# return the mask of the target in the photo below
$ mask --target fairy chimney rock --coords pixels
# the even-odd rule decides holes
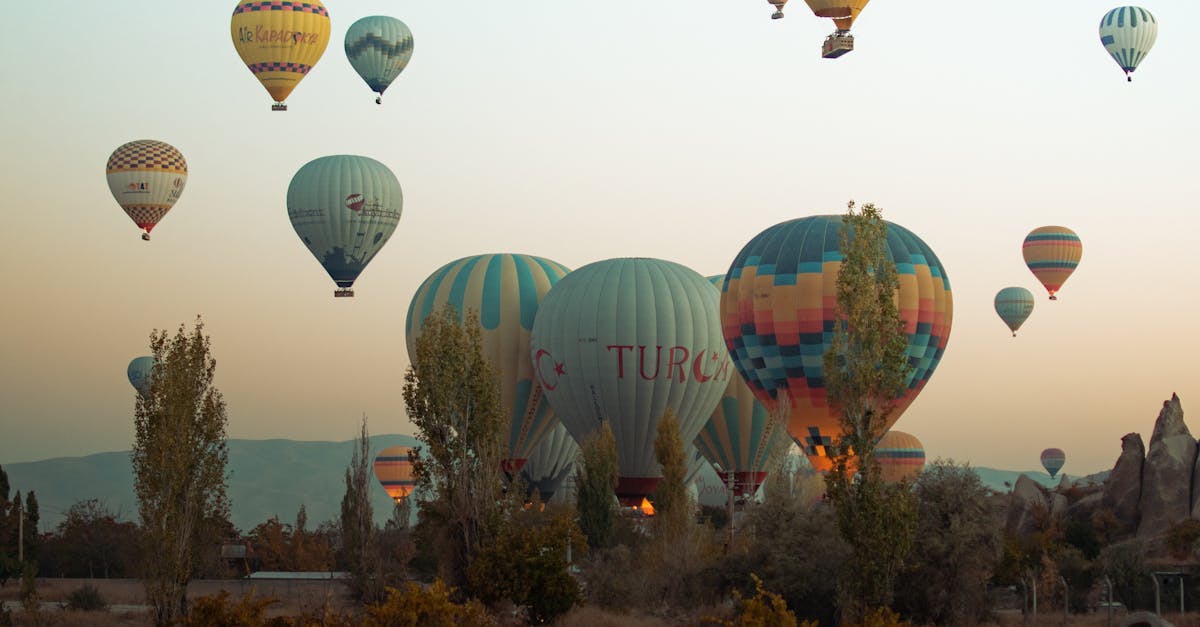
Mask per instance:
[[[1146,457],[1145,445],[1139,433],[1129,433],[1121,438],[1122,449],[1121,453],[1104,485],[1103,492],[1103,505],[1112,510],[1114,516],[1132,530],[1137,528],[1139,521],[1139,504],[1142,488],[1143,465]]]
[[[1186,426],[1180,401],[1174,393],[1171,399],[1165,402],[1156,422],[1144,465],[1140,506],[1141,518],[1137,533],[1138,537],[1150,537],[1159,535],[1191,515],[1192,505],[1190,492],[1196,458],[1197,444]]]

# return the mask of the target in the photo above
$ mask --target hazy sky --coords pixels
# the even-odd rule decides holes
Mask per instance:
[[[1129,85],[1098,42],[1098,20],[1114,3],[1095,0],[936,3],[916,0],[873,1],[855,26],[857,50],[835,61],[819,59],[819,45],[832,26],[793,0],[785,20],[771,21],[765,0],[657,2],[327,0],[334,35],[326,54],[279,112],[237,55],[228,35],[233,3],[126,0],[114,3],[22,2],[1,22],[0,181],[6,201],[0,239],[0,464],[123,449],[131,445],[134,393],[124,377],[128,360],[148,352],[148,334],[205,317],[229,410],[231,438],[352,439],[364,411],[374,433],[412,432],[403,411],[404,315],[415,288],[434,269],[461,256],[490,252],[536,253],[574,268],[610,256],[653,256],[680,262],[705,275],[722,273],[749,238],[779,221],[817,213],[841,213],[847,199],[875,203],[937,251],[952,282],[956,317],[945,357],[923,393],[896,426],[923,439],[929,455],[1012,469],[1036,469],[1042,447],[1063,447],[1071,475],[1111,468],[1123,434],[1139,430],[1148,441],[1161,402],[1177,391],[1186,410],[1200,407],[1197,232],[1200,3],[1176,0],[1144,4],[1160,21],[1158,42]],[[285,191],[295,170],[315,157],[343,153],[370,155],[395,171],[407,198],[395,236],[357,282],[355,299],[333,299],[333,284],[295,234],[286,216]],[[145,137],[169,142],[183,152],[191,170],[184,195],[146,243],[109,194],[103,168],[113,148]],[[415,34],[415,54],[379,107],[341,50],[345,31],[360,16],[383,13],[403,19]],[[1023,264],[1019,245],[1029,229],[1049,223],[1071,226],[1084,242],[1083,262],[1052,304]],[[1039,295],[1034,314],[1014,340],[991,308],[995,291],[1014,284]]]

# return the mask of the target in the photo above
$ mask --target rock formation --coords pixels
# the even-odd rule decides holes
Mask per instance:
[[[1011,493],[1006,523],[1006,529],[1011,533],[1018,535],[1025,535],[1036,531],[1036,519],[1035,510],[1041,509],[1043,515],[1050,512],[1052,505],[1048,491],[1026,475],[1022,474],[1018,478]]]
[[[1192,512],[1191,487],[1198,446],[1183,420],[1183,411],[1178,397],[1174,394],[1169,401],[1165,401],[1156,422],[1143,468],[1140,504],[1140,521],[1137,527],[1137,537],[1150,537],[1164,533],[1172,526],[1188,518]]]
[[[1126,524],[1130,530],[1136,529],[1139,522],[1139,504],[1142,486],[1142,474],[1145,457],[1145,446],[1139,433],[1129,433],[1121,439],[1122,451],[1111,473],[1104,484],[1103,495],[1103,504],[1112,511],[1115,517]]]

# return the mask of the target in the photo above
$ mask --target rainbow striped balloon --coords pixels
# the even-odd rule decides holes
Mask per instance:
[[[1040,460],[1044,468],[1053,479],[1065,464],[1066,457],[1064,450],[1057,448],[1048,448],[1043,450],[1040,456]]]
[[[373,466],[376,477],[390,497],[397,502],[407,497],[415,487],[415,480],[409,447],[395,446],[384,449],[376,456]]]
[[[1060,226],[1043,226],[1035,229],[1026,236],[1022,246],[1022,253],[1027,266],[1048,291],[1051,300],[1057,300],[1056,294],[1078,265],[1082,255],[1082,245],[1079,237],[1071,229]]]
[[[415,342],[425,318],[448,303],[462,313],[473,310],[479,317],[484,354],[496,369],[500,384],[501,404],[509,416],[508,450],[504,465],[506,472],[516,473],[558,421],[535,374],[530,357],[530,336],[536,314],[544,296],[569,270],[560,264],[543,258],[520,254],[485,254],[463,258],[444,265],[426,279],[412,298],[406,320],[406,343],[410,359],[415,351]]]
[[[818,471],[830,469],[829,448],[841,429],[838,413],[828,405],[823,372],[825,353],[832,341],[837,309],[837,277],[841,265],[840,238],[842,215],[825,215],[795,219],[770,227],[751,240],[739,253],[727,274],[721,300],[722,330],[737,369],[771,416],[787,417],[788,431]],[[899,312],[908,336],[909,379],[885,427],[890,427],[919,394],[938,365],[948,342],[952,319],[952,295],[947,273],[935,254],[920,238],[901,226],[887,222],[887,248],[896,266],[899,283]]]
[[[911,434],[894,430],[890,430],[882,436],[875,446],[875,459],[880,464],[882,479],[887,483],[897,483],[903,480],[913,480],[920,474],[924,467],[926,459],[925,451],[920,440]]]

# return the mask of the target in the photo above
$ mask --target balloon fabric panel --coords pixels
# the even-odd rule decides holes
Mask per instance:
[[[242,2],[235,8],[231,22],[231,36],[239,56],[276,102],[283,102],[323,55],[330,39],[330,20],[326,8],[317,0],[306,2],[279,0],[255,0]]]
[[[377,455],[374,461],[373,469],[377,479],[391,498],[398,501],[408,496],[413,490],[416,484],[411,457],[411,449],[407,447],[397,446],[386,448]]]
[[[1032,230],[1025,239],[1022,246],[1022,255],[1029,269],[1044,286],[1052,299],[1056,299],[1056,294],[1078,265],[1082,254],[1082,245],[1078,236],[1068,228],[1059,226],[1044,226]]]
[[[565,479],[574,471],[575,461],[581,450],[562,424],[557,422],[529,456],[521,471],[521,475],[529,486],[538,490],[543,501],[548,501],[557,491]]]
[[[1134,71],[1145,57],[1155,42],[1157,34],[1157,23],[1153,15],[1143,8],[1132,6],[1122,6],[1110,10],[1101,20],[1099,29],[1100,40],[1105,49],[1127,75]]]
[[[142,356],[133,359],[129,364],[127,368],[127,377],[130,383],[140,395],[144,397],[150,394],[154,366],[155,360],[153,356]]]
[[[1058,448],[1047,448],[1041,453],[1040,458],[1043,467],[1053,479],[1057,474],[1065,464],[1065,454],[1063,450]]]
[[[413,35],[403,22],[394,18],[382,16],[369,16],[356,21],[347,32],[344,44],[345,53],[352,66],[372,91],[382,95],[399,74],[405,69],[413,53]]]
[[[926,460],[926,454],[922,443],[913,435],[901,431],[890,430],[877,442],[875,450],[875,459],[879,463],[883,480],[889,483],[896,483],[904,479],[912,480],[923,470]]]
[[[118,147],[110,156],[106,166],[106,176],[109,188],[114,198],[134,223],[148,234],[169,211],[181,195],[186,185],[188,173],[187,163],[180,151],[165,142],[153,140],[136,140]]]
[[[1032,313],[1035,303],[1033,295],[1029,290],[1021,287],[1008,287],[1000,290],[994,298],[994,308],[999,316],[1011,330],[1015,338],[1016,332]]]

